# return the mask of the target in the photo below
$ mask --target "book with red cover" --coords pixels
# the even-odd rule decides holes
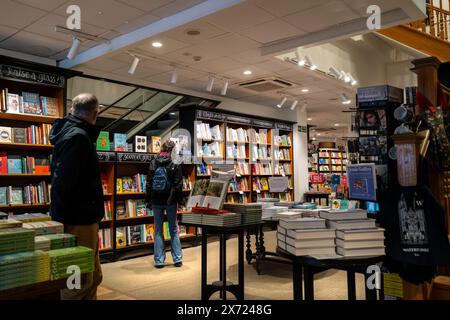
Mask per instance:
[[[8,174],[8,168],[7,153],[5,152],[0,152],[0,174]]]

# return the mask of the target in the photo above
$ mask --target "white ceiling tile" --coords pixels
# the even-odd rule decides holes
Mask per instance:
[[[186,89],[193,90],[201,92],[206,92],[206,87],[207,83],[206,80],[203,80],[203,81],[196,79],[198,80],[190,80],[182,82],[177,83],[177,86],[181,87]]]
[[[64,4],[67,6],[71,5],[70,4],[70,0],[15,0],[15,2],[19,2],[25,5],[26,5],[43,10],[50,11],[52,11]]]
[[[157,9],[161,7],[169,4],[175,2],[174,0],[123,0],[115,0],[122,3],[136,8],[147,12]]]
[[[130,21],[137,18],[145,13],[144,11],[125,5],[114,0],[98,0],[94,1],[90,0],[76,0],[71,2],[71,4],[79,5],[82,13],[82,23],[86,23],[97,26],[100,26],[106,29],[113,29],[121,25],[126,21]],[[65,16],[66,14],[66,6],[64,5],[55,10],[55,13]]]
[[[267,56],[263,56],[261,55],[261,51],[258,47],[253,49],[247,50],[242,50],[241,52],[228,56],[234,60],[244,63],[248,64],[252,64],[260,62],[267,60]]]
[[[290,69],[293,66],[285,62],[278,59],[274,59],[272,60],[266,60],[255,64],[253,65],[257,67],[268,71],[275,72],[286,70]]]
[[[247,66],[249,67],[240,68],[229,71],[224,73],[224,75],[228,76],[234,79],[238,79],[248,81],[250,81],[254,79],[259,78],[263,76],[271,76],[271,73],[266,71],[266,70],[258,68],[254,66]],[[244,70],[251,70],[253,74],[249,75],[245,75],[243,74]]]
[[[152,14],[154,14],[162,18],[168,16],[173,15],[179,12],[187,9],[205,1],[206,0],[176,0],[164,6],[152,11]]]
[[[13,28],[6,26],[0,25],[0,42],[8,37],[9,37],[20,30]]]
[[[53,38],[71,43],[72,39],[71,35],[66,34],[55,31],[55,26],[59,26],[66,27],[66,18],[62,16],[54,14],[48,14],[43,18],[32,24],[23,30],[31,32],[42,35],[48,37]],[[83,23],[81,31],[85,33],[97,36],[106,32],[106,29],[90,25]]]
[[[129,69],[129,65],[127,63],[107,58],[101,58],[88,62],[88,66],[93,69],[107,72],[111,72],[118,69],[128,66]]]
[[[244,97],[247,97],[254,96],[254,94],[255,93],[244,90],[243,90],[237,87],[233,88],[234,87],[229,87],[227,91],[227,95],[225,96],[236,99],[240,99]]]
[[[170,30],[164,34],[171,38],[185,43],[194,44],[199,44],[208,39],[223,35],[227,32],[205,21],[198,20],[200,21],[195,21],[171,30]],[[185,33],[190,30],[196,30],[201,31],[199,35],[192,36]]]
[[[204,77],[204,74],[178,68],[177,71],[177,82],[183,82]],[[148,79],[149,81],[161,83],[166,84],[170,84],[170,81],[172,76],[173,70],[169,71],[171,72],[166,72],[153,76],[152,76]]]
[[[155,36],[150,39],[146,40],[143,44],[139,45],[137,48],[146,52],[156,55],[164,55],[171,52],[176,51],[189,46],[188,44],[169,38],[165,36]],[[157,41],[162,42],[163,46],[162,47],[156,48],[152,46],[152,42]]]
[[[266,43],[304,34],[305,32],[295,27],[290,24],[279,19],[276,19],[271,21],[260,24],[244,30],[239,33],[261,43]]]
[[[137,70],[136,68],[135,74],[131,75],[128,73],[129,67],[130,66],[126,66],[122,68],[112,71],[112,73],[122,76],[124,76],[142,79],[147,79],[148,81],[148,78],[157,74],[162,73],[162,71],[148,68],[143,68],[142,66],[138,65]]]
[[[7,26],[20,29],[26,26],[44,16],[47,12],[8,0],[2,0],[1,5],[0,16],[0,20],[1,24]]]
[[[195,63],[195,68],[206,72],[216,73],[220,74],[221,73],[240,68],[244,68],[247,64],[244,64],[231,59],[226,57],[222,57],[217,59],[211,60],[204,62],[200,62],[196,64]]]
[[[310,1],[288,0],[251,0],[251,2],[257,6],[266,10],[272,14],[278,17],[282,17],[290,14],[304,10],[323,4],[331,0],[316,0]]]
[[[152,14],[145,14],[141,16],[136,18],[129,21],[126,21],[122,24],[114,28],[116,31],[122,34],[128,33],[150,24],[160,19],[159,17]]]
[[[67,43],[62,41],[45,37],[35,34],[24,31],[22,31],[4,41],[0,43],[0,47],[11,50],[16,51],[32,54],[39,56],[48,57],[57,53],[67,48]]]
[[[283,17],[283,20],[303,30],[311,32],[322,30],[344,22],[359,18],[359,15],[357,14],[341,1],[333,1],[323,5],[309,9]]]
[[[211,15],[206,18],[209,22],[218,26],[225,30],[232,31],[239,31],[274,19],[274,16],[265,11],[249,3],[242,3],[220,11]]]

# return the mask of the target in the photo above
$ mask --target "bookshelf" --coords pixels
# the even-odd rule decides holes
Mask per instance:
[[[66,79],[80,73],[59,68],[1,56],[2,63],[0,70],[0,210],[10,214],[15,214],[39,212],[48,212],[50,204],[50,156],[53,148],[49,140],[49,132],[53,123],[65,114]]]
[[[331,174],[339,174],[341,175],[346,173],[346,166],[348,162],[347,157],[347,153],[343,151],[336,149],[321,148],[318,152],[317,168],[318,173]]]
[[[218,144],[215,150],[219,150],[220,156],[218,160],[223,163],[234,164],[236,173],[235,178],[230,183],[226,202],[251,203],[262,197],[277,197],[283,200],[294,200],[293,181],[292,123],[271,119],[255,117],[229,112],[222,112],[205,108],[192,106],[180,108],[180,128],[188,130],[193,138],[191,149],[200,162],[196,164],[184,164],[185,170],[192,172],[194,180],[211,177],[211,158],[198,153],[200,140],[204,145],[205,141],[200,139],[208,136],[207,130],[211,131],[210,135],[220,136],[220,139],[207,139],[210,140],[217,140]],[[287,192],[274,194],[269,192],[269,177],[284,176],[288,177],[290,187]],[[261,188],[261,182],[265,187]]]
[[[97,151],[98,156],[104,192],[104,201],[110,203],[105,205],[105,217],[100,223],[99,237],[101,258],[105,261],[113,261],[127,257],[131,255],[149,254],[152,250],[153,242],[154,218],[151,211],[146,208],[145,197],[145,183],[150,161],[156,154],[107,151]],[[197,237],[196,228],[186,228],[186,236],[180,237],[182,239],[192,239]],[[137,251],[145,249],[142,253]],[[136,183],[139,176],[140,182]],[[134,183],[129,183],[130,178]],[[133,184],[137,187],[129,187]],[[178,212],[179,216],[183,212]]]

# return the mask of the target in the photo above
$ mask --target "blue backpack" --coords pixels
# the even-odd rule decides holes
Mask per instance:
[[[167,171],[165,167],[166,166],[161,166],[157,167],[153,175],[152,180],[152,192],[162,194],[166,194],[170,192],[171,188],[171,184],[168,177]]]

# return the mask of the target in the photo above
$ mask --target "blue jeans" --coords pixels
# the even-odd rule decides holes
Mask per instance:
[[[178,232],[177,215],[177,206],[175,205],[167,206],[169,205],[154,205],[152,206],[155,224],[154,255],[155,265],[163,265],[165,261],[166,256],[165,251],[165,246],[163,232],[163,223],[164,211],[166,211],[169,228],[169,231],[171,239],[171,252],[174,263],[182,262],[182,250],[179,236]]]

